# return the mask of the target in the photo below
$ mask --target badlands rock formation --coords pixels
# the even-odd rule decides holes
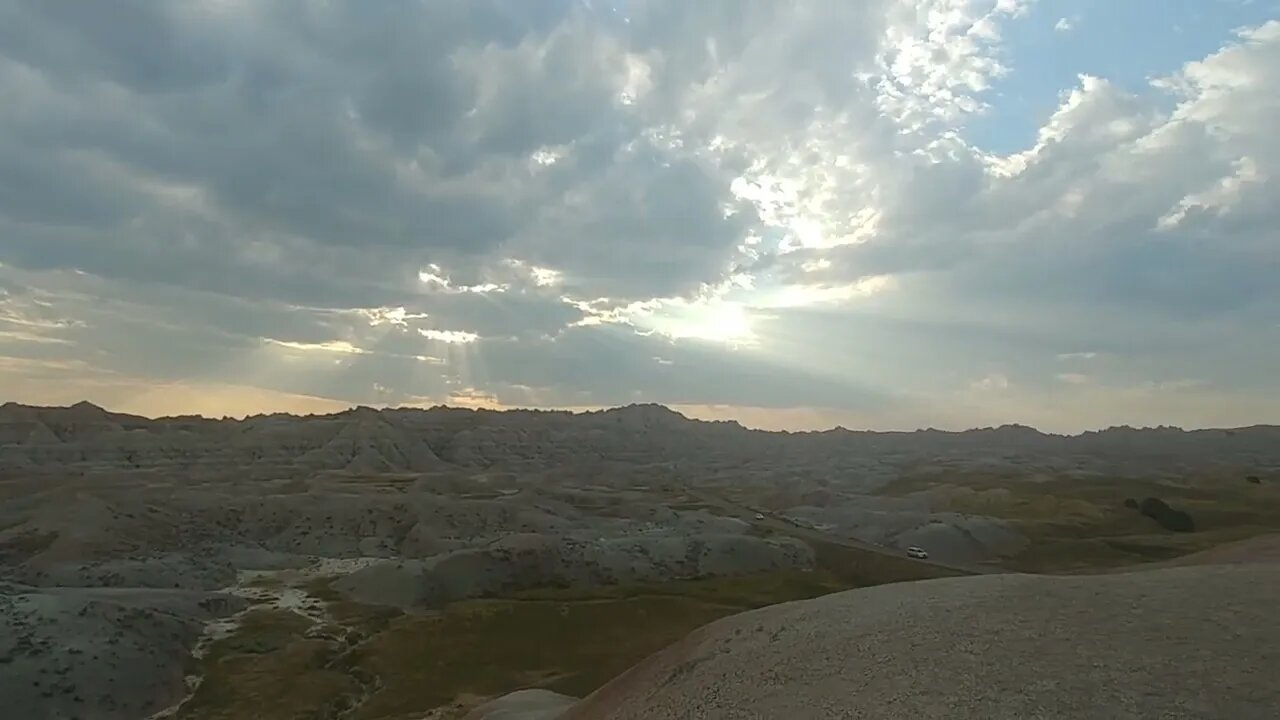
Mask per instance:
[[[814,562],[812,550],[802,542],[791,538],[763,539],[742,535],[662,535],[586,539],[578,536],[510,535],[483,548],[459,550],[420,561],[385,561],[363,568],[334,583],[334,588],[353,600],[408,608],[440,606],[452,601],[526,589],[658,582],[668,580],[728,576],[791,569],[812,569]]]
[[[0,473],[88,474],[115,471],[181,472],[188,478],[229,475],[269,478],[305,477],[319,471],[386,472],[429,472],[442,469],[489,468],[526,472],[594,462],[630,465],[668,464],[666,476],[684,476],[713,468],[790,469],[798,480],[832,476],[832,471],[858,469],[864,488],[891,479],[893,469],[907,463],[932,463],[941,468],[958,464],[1005,468],[1021,465],[1047,470],[1170,475],[1191,468],[1275,465],[1280,429],[1272,426],[1187,432],[1175,428],[1141,429],[1120,428],[1074,436],[1045,435],[1027,427],[1012,426],[955,433],[928,430],[910,433],[853,432],[840,429],[815,433],[770,433],[748,430],[733,422],[692,422],[661,406],[637,406],[586,414],[533,411],[496,412],[446,408],[377,410],[361,408],[330,416],[269,415],[233,421],[186,417],[153,420],[108,412],[85,402],[69,408],[34,408],[11,403],[0,406]]]
[[[596,535],[599,520],[631,534],[648,520],[659,528],[685,516],[662,504],[681,492],[710,489],[743,505],[753,504],[842,537],[899,548],[928,541],[955,562],[1016,552],[1025,542],[1016,532],[989,517],[938,513],[949,498],[934,494],[891,500],[874,495],[906,472],[945,478],[955,475],[1098,478],[1118,476],[1179,480],[1194,475],[1258,476],[1264,486],[1280,480],[1280,427],[1201,431],[1116,429],[1076,436],[1046,435],[1018,425],[964,432],[872,433],[868,432],[764,433],[729,423],[693,422],[660,406],[638,406],[581,415],[530,411],[496,412],[442,408],[374,411],[365,407],[330,416],[260,416],[237,421],[190,418],[149,419],[112,413],[83,402],[67,409],[0,405],[0,477],[35,494],[19,493],[17,512],[39,533],[121,535],[160,533],[160,537],[135,537],[133,545],[155,552],[174,550],[173,527],[221,551],[197,560],[202,570],[176,578],[172,569],[116,565],[96,568],[110,578],[154,574],[185,586],[217,587],[227,574],[219,559],[229,546],[304,554],[425,558],[513,532],[560,533],[577,528]],[[58,513],[41,518],[37,506],[58,494]],[[83,522],[67,522],[67,511],[85,515]],[[709,528],[708,534],[737,533],[742,529]],[[118,560],[123,548],[105,554]]]
[[[636,406],[588,414],[361,408],[329,416],[270,415],[239,420],[190,417],[151,419],[113,413],[86,403],[62,409],[9,405],[0,406],[0,646],[0,695],[25,718],[139,718],[182,697],[189,654],[209,621],[242,609],[252,581],[285,582],[274,598],[288,607],[313,608],[312,581],[351,601],[410,609],[434,608],[458,600],[542,587],[568,588],[811,569],[821,548],[836,543],[901,559],[901,547],[924,543],[941,562],[978,563],[1021,551],[1030,541],[1016,525],[989,514],[947,510],[960,490],[952,476],[1089,479],[1121,477],[1176,483],[1190,477],[1258,477],[1250,492],[1270,493],[1280,477],[1280,427],[1203,431],[1115,429],[1066,438],[1013,426],[958,433],[756,432],[732,423],[695,422],[659,406]],[[995,580],[993,585],[958,585],[958,597],[986,598],[992,606],[1038,592],[1030,580]],[[884,498],[880,491],[905,477],[941,478],[944,487]],[[891,593],[867,608],[907,601]]]

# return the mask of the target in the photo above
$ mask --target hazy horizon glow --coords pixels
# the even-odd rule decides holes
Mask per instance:
[[[249,3],[132,1],[113,7],[0,0],[0,400],[62,405],[82,400],[143,415],[337,411],[356,404],[590,409],[645,401],[765,429],[972,427],[1019,423],[1066,433],[1115,425],[1204,427],[1280,422],[1280,135],[1280,5],[1275,0],[1071,4],[1026,0],[872,0],[856,3],[617,2],[477,0]]]

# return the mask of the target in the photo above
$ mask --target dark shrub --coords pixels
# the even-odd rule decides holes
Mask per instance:
[[[1133,498],[1126,498],[1124,501],[1124,506],[1131,509],[1139,509],[1139,504],[1137,500]]]
[[[1165,528],[1179,532],[1195,532],[1195,525],[1191,516],[1185,511],[1171,509],[1171,510],[1158,520]]]
[[[1160,499],[1149,497],[1141,501],[1139,508],[1141,513],[1153,518],[1171,509],[1165,502]]]
[[[1163,501],[1157,498],[1145,498],[1138,507],[1142,514],[1152,518],[1165,529],[1180,532],[1194,532],[1194,523],[1190,515],[1183,511],[1173,509]]]
[[[1246,477],[1247,482],[1254,484],[1261,484],[1261,479],[1255,475],[1251,475]]]

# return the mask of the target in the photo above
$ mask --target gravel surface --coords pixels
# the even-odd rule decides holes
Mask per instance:
[[[1280,567],[1273,564],[1176,568],[1089,577],[998,575],[908,583],[847,592],[742,614],[709,625],[622,675],[566,713],[562,720],[809,718],[981,718],[985,720],[1152,718],[1274,719],[1280,716],[1280,622],[1275,599],[1280,588]]]

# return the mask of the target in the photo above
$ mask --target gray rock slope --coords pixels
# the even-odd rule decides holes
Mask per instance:
[[[1181,718],[1271,720],[1280,715],[1280,617],[1274,601],[1280,588],[1280,565],[1264,564],[1187,567],[1085,577],[994,575],[883,586],[766,608],[713,623],[635,667],[561,715],[560,720],[664,720],[668,718],[714,718],[718,720],[875,718],[879,719],[980,718],[984,720]]]
[[[68,718],[93,718],[97,720],[138,720],[173,704],[187,692],[184,677],[193,667],[190,653],[208,620],[242,609],[245,601],[229,596],[187,591],[64,588],[42,589],[0,584],[0,717],[28,720],[62,720]]]
[[[589,540],[532,535],[510,535],[485,548],[462,550],[419,561],[388,561],[350,573],[332,586],[350,598],[362,602],[411,608],[439,606],[452,601],[517,590],[553,586],[584,586],[720,576],[814,567],[813,551],[806,544],[790,538],[764,539],[741,535],[711,535],[604,538]]]

